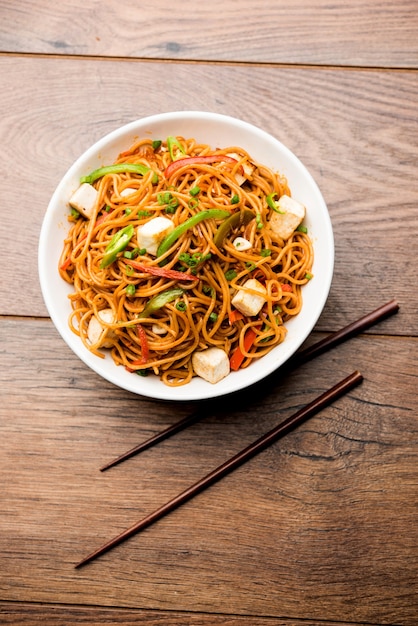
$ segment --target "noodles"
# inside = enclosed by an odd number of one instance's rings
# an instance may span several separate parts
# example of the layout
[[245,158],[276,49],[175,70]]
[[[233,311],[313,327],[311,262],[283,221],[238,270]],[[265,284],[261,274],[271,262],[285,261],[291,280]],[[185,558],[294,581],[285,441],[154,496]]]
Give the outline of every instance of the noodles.
[[102,358],[109,349],[115,363],[139,375],[156,374],[165,384],[173,386],[187,384],[197,374],[214,383],[233,369],[245,368],[283,341],[286,335],[285,322],[300,312],[302,305],[302,286],[312,278],[313,251],[310,239],[302,224],[305,208],[292,198],[286,180],[252,159],[246,151],[237,146],[214,150],[191,139],[170,137],[160,143],[143,138],[121,155],[112,166],[101,168],[81,179],[81,185],[71,199],[70,230],[65,240],[59,264],[60,275],[75,288],[69,296],[72,311],[68,322],[88,350]]

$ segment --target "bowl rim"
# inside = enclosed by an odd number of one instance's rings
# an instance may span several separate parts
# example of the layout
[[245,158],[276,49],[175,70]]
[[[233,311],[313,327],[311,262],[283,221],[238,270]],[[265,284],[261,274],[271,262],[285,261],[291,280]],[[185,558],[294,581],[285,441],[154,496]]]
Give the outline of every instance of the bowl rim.
[[[100,138],[83,152],[67,170],[53,193],[43,218],[38,244],[38,271],[42,295],[48,312],[57,330],[70,349],[96,374],[115,385],[137,395],[158,400],[179,401],[199,401],[231,394],[258,382],[282,366],[297,350],[308,337],[319,318],[327,301],[332,281],[335,261],[334,238],[331,220],[324,198],[315,180],[306,167],[292,151],[273,135],[253,124],[228,115],[211,112],[187,110],[160,113],[136,119],[111,131]],[[57,214],[64,204],[67,210],[67,203],[61,200],[73,181],[79,180],[81,169],[84,173],[88,163],[100,162],[104,151],[114,143],[119,141],[132,134],[137,137],[148,135],[146,128],[153,128],[159,125],[191,122],[226,125],[238,132],[245,132],[274,148],[277,153],[276,159],[283,158],[289,166],[303,176],[304,185],[312,192],[321,218],[321,232],[319,236],[326,242],[327,250],[320,252],[326,256],[326,263],[321,261],[321,282],[311,314],[305,321],[304,330],[291,341],[286,340],[270,352],[274,357],[266,355],[241,372],[233,372],[227,377],[214,385],[200,379],[195,378],[188,384],[177,387],[167,386],[155,376],[144,378],[127,373],[124,369],[109,362],[110,356],[102,359],[89,352],[78,337],[69,329],[68,320],[70,309],[68,298],[64,304],[56,296],[56,291],[71,291],[60,277],[49,254],[51,233],[58,230],[62,236],[59,244],[62,248],[65,224],[57,225]],[[303,305],[301,312],[285,326],[289,329],[304,311]],[[63,284],[61,290],[58,282],[52,275],[53,270]],[[275,169],[286,175],[279,161]],[[64,317],[62,310],[67,304],[68,314]],[[316,261],[317,252],[314,241],[314,265]],[[308,283],[304,286],[303,293],[312,286]],[[292,192],[294,185],[288,183]]]

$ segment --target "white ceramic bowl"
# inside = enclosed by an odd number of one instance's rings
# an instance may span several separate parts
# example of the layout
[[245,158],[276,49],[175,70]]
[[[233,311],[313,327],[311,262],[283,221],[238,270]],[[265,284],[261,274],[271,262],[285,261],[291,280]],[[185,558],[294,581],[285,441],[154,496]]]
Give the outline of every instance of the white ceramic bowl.
[[[64,340],[77,356],[96,373],[117,386],[137,394],[157,399],[178,401],[207,399],[237,391],[262,379],[286,362],[305,340],[318,320],[327,299],[332,280],[334,260],[334,243],[331,222],[325,202],[313,178],[297,157],[278,140],[259,128],[237,119],[213,113],[183,111],[155,115],[132,122],[108,134],[91,147],[72,165],[59,184],[50,201],[42,226],[39,245],[39,273],[42,292],[51,319]],[[231,374],[214,385],[196,377],[189,384],[174,388],[166,386],[155,376],[141,377],[130,374],[121,366],[116,366],[109,355],[104,360],[89,352],[68,326],[70,306],[67,296],[72,289],[59,275],[57,268],[64,237],[68,227],[68,199],[79,184],[80,177],[100,166],[112,163],[119,153],[128,148],[140,137],[160,139],[170,135],[193,137],[216,148],[237,145],[247,150],[255,160],[286,176],[293,196],[307,207],[306,225],[314,247],[313,280],[303,287],[303,307],[300,313],[287,324],[288,335],[283,343],[245,369]]]

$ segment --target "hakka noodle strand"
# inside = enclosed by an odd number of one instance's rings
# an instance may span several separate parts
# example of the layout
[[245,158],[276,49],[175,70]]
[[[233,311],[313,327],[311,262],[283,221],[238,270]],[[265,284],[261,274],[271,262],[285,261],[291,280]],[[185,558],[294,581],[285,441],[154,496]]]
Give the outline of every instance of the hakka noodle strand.
[[163,141],[141,140],[120,155],[113,165],[101,168],[82,178],[80,187],[69,200],[71,225],[58,266],[62,278],[75,288],[69,296],[72,310],[68,323],[89,351],[102,358],[108,349],[115,363],[143,376],[153,372],[168,386],[186,385],[196,374],[213,382],[263,356],[285,339],[285,322],[300,312],[302,305],[302,286],[312,278],[313,249],[307,230],[303,225],[304,207],[292,197],[285,178],[253,160],[245,150],[237,146],[214,150],[192,139],[169,137]]

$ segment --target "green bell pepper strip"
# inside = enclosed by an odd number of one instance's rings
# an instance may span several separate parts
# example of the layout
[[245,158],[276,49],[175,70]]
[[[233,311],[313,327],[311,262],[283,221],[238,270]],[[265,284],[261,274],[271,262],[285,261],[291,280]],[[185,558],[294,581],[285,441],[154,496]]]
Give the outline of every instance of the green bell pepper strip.
[[202,221],[208,219],[224,219],[230,216],[230,212],[220,209],[208,209],[196,214],[191,217],[183,223],[177,226],[160,244],[157,250],[157,257],[161,256],[166,253],[182,234]]
[[214,243],[218,248],[222,246],[223,241],[232,229],[238,226],[248,224],[251,220],[255,218],[255,213],[248,209],[234,213],[219,226],[214,236]]
[[[144,175],[150,171],[150,168],[143,164],[125,163],[120,163],[107,166],[104,166],[93,171],[89,174],[80,178],[80,183],[87,183],[91,184],[100,178],[107,174],[120,173],[134,173]],[[154,184],[158,182],[158,175],[154,172],[152,183]]]
[[273,210],[278,213],[283,214],[286,212],[284,211],[280,211],[276,202],[274,199],[275,196],[278,196],[277,192],[274,192],[266,196],[266,201],[269,207]]
[[118,253],[124,250],[128,244],[134,233],[134,227],[130,225],[120,230],[114,235],[109,243],[105,249],[105,253],[102,260],[100,264],[100,268],[103,269],[112,263],[116,258]]
[[156,295],[147,303],[144,309],[138,316],[138,318],[147,318],[151,316],[158,310],[168,303],[184,294],[184,290],[180,288],[174,288]]
[[167,139],[167,145],[170,155],[172,161],[174,161],[176,157],[174,150],[176,148],[181,154],[185,155],[186,153],[185,149],[183,147],[177,139],[176,137],[172,136],[168,136]]

